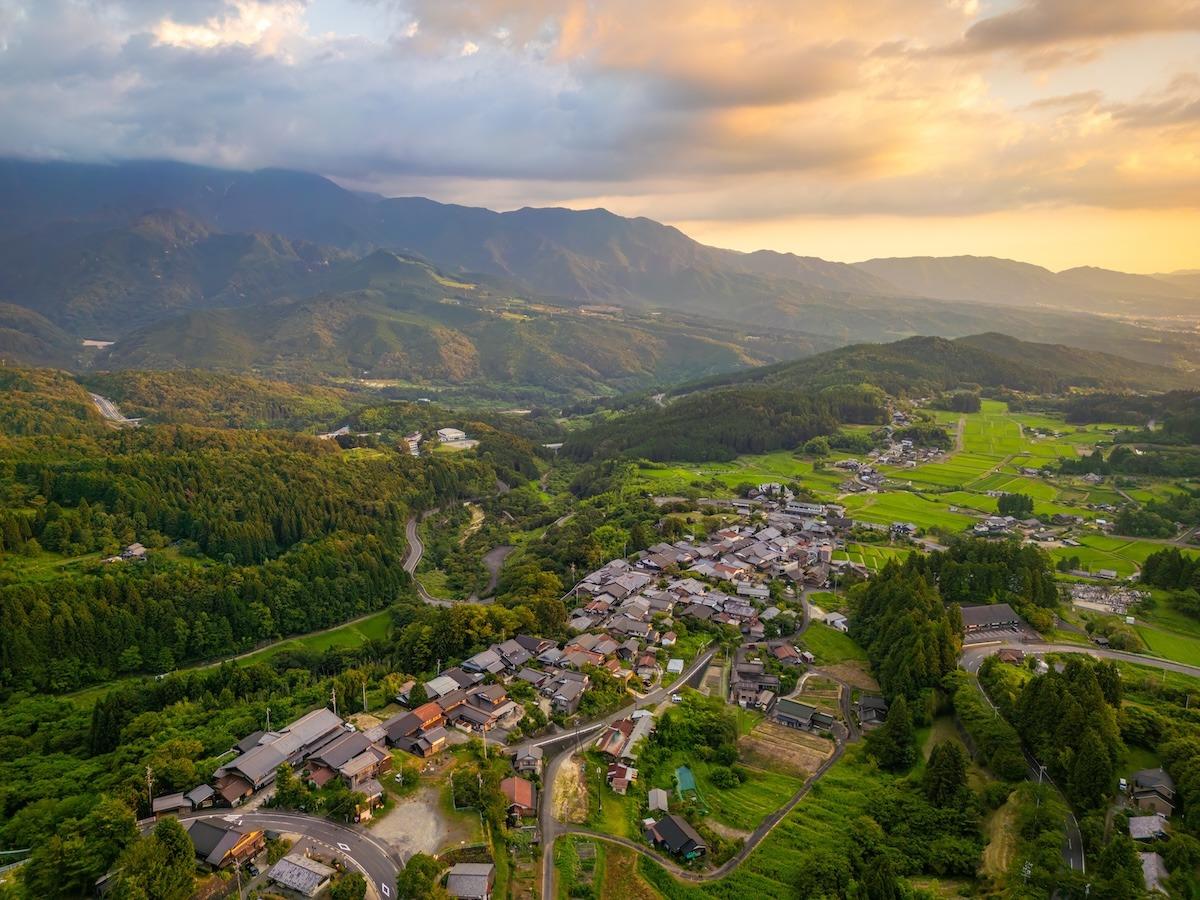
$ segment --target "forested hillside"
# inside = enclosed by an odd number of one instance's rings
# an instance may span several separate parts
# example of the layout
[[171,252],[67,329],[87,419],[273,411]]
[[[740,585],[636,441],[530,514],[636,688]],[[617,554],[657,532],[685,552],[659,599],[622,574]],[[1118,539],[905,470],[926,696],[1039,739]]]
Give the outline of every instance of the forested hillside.
[[[413,458],[405,452],[345,453],[334,443],[278,433],[230,432],[165,426],[73,438],[35,438],[10,442],[0,480],[4,498],[3,551],[7,558],[0,590],[0,691],[31,687],[60,691],[123,672],[168,670],[179,664],[226,655],[279,635],[314,630],[387,605],[408,589],[409,579],[401,568],[404,522],[410,513],[493,489],[494,467],[470,457]],[[148,549],[146,561],[100,562],[135,541]]]
[[658,461],[681,459],[694,460],[728,460],[740,454],[794,447],[815,436],[834,433],[840,423],[882,424],[886,416],[883,393],[869,386],[833,388],[817,393],[792,389],[749,386],[694,393],[662,408],[656,407],[635,412],[568,437],[562,453],[580,461],[616,456],[637,457]]
[[642,407],[571,436],[563,452],[580,460],[619,455],[657,460],[727,460],[738,454],[795,447],[814,436],[833,434],[839,424],[883,424],[889,397],[906,399],[947,397],[940,401],[952,408],[953,393],[960,392],[977,402],[980,390],[1006,393],[1063,391],[1070,387],[1120,383],[1142,387],[1178,385],[1184,377],[1168,369],[1132,365],[1128,360],[1051,345],[1033,344],[991,334],[951,341],[934,337],[916,337],[890,344],[860,344],[785,363],[722,374],[682,385],[665,395],[674,398],[664,406]]
[[1135,365],[1121,357],[1054,345],[1025,342],[999,334],[989,333],[949,340],[937,337],[914,337],[888,344],[857,344],[792,362],[705,379],[674,389],[677,394],[724,385],[756,383],[779,388],[805,388],[816,391],[830,386],[863,383],[875,385],[895,396],[927,396],[965,384],[1035,393],[1061,391],[1068,387],[1114,386],[1162,390],[1190,383],[1183,373],[1160,366]]

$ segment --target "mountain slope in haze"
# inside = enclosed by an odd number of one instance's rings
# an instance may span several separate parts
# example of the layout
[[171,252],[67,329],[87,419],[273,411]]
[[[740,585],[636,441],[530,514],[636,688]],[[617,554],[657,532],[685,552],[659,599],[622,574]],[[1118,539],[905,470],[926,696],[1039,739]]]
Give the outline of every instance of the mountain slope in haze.
[[907,295],[1012,307],[1038,306],[1109,314],[1158,316],[1193,315],[1200,313],[1200,291],[1186,284],[1168,282],[1152,276],[1136,275],[1093,267],[1080,267],[1057,273],[1035,265],[991,257],[958,256],[873,259],[854,265],[864,271],[885,279]]
[[132,323],[149,321],[183,310],[243,303],[262,289],[295,280],[348,258],[344,253],[263,233],[226,234],[180,212],[154,209],[120,226],[80,233],[77,222],[56,230],[53,226],[0,243],[0,297],[9,297],[76,335],[101,338],[114,337]]
[[[232,172],[164,162],[92,166],[0,160],[0,268],[0,299],[24,305],[78,337],[118,337],[173,313],[301,299],[358,289],[323,277],[339,266],[337,251],[361,257],[382,248],[419,256],[466,280],[503,279],[513,294],[566,297],[565,305],[610,304],[727,320],[729,334],[778,328],[847,343],[890,341],[922,333],[954,337],[994,330],[1017,336],[1053,335],[1076,346],[1120,353],[1145,362],[1200,366],[1200,337],[1133,320],[1149,314],[1188,315],[1195,306],[1164,281],[1164,295],[1145,300],[1155,282],[1133,282],[1092,271],[1056,274],[1008,260],[875,260],[855,266],[766,251],[744,254],[700,245],[678,230],[649,219],[625,219],[603,210],[525,209],[504,213],[413,198],[364,197],[313,174],[275,170]],[[176,210],[208,233],[176,248],[175,239],[129,233],[123,224],[151,209]],[[200,316],[188,333],[223,330],[216,318]],[[222,354],[221,366],[246,355],[235,346]],[[1078,309],[1115,315],[1084,315]]]
[[0,302],[0,364],[66,369],[76,368],[80,365],[81,345],[55,325],[36,313],[23,307]]
[[97,365],[112,369],[210,368],[268,373],[276,376],[393,379],[420,384],[500,384],[562,396],[640,389],[828,349],[830,341],[778,330],[744,329],[694,316],[663,316],[652,313],[597,314],[533,298],[513,297],[499,282],[454,280],[422,261],[379,250],[367,258],[322,276],[324,283],[337,289],[310,297],[282,298],[254,306],[200,310],[147,325],[121,339],[98,358]]
[[1148,390],[1170,390],[1194,385],[1193,377],[1168,367],[1135,364],[1123,357],[1056,345],[1025,342],[1002,334],[987,333],[951,340],[923,335],[888,344],[852,345],[791,362],[719,376],[676,388],[677,394],[723,386],[756,384],[773,388],[819,390],[838,385],[872,384],[893,395],[918,396],[947,390],[962,384],[976,384],[986,388],[1003,388],[1038,393],[1060,391],[1070,387],[1090,388],[1100,387]]

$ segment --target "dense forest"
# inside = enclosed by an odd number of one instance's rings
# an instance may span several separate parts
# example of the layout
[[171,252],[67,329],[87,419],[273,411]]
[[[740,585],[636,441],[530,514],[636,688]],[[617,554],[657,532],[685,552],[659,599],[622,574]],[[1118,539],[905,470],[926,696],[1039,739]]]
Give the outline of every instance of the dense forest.
[[851,635],[866,651],[885,695],[891,700],[902,696],[909,703],[920,703],[914,713],[927,716],[933,707],[932,693],[941,687],[945,676],[956,669],[962,630],[960,611],[962,604],[1009,603],[1037,627],[1049,627],[1058,598],[1053,569],[1045,552],[1019,543],[967,539],[955,541],[948,549],[928,554],[910,553],[903,563],[892,559],[874,578],[851,589]]
[[678,399],[664,408],[652,408],[604,423],[567,437],[562,454],[580,461],[622,456],[660,461],[684,459],[698,461],[731,459],[740,454],[798,447],[814,436],[834,434],[841,423],[882,424],[885,419],[885,400],[880,390],[869,387],[832,388],[819,392],[748,387],[738,387],[694,394]]
[[[164,426],[155,429],[112,431],[93,437],[13,441],[0,472],[4,495],[0,515],[4,552],[14,557],[0,583],[0,691],[23,687],[62,691],[125,672],[167,671],[178,665],[229,654],[276,636],[319,629],[386,606],[410,588],[402,567],[404,521],[413,512],[493,490],[495,470],[471,456],[435,456],[419,459],[397,451],[366,455],[344,452],[331,442],[277,433],[227,432]],[[144,561],[101,562],[136,542],[148,549]]]
[[867,384],[877,386],[893,396],[926,397],[962,389],[970,393],[985,389],[1004,389],[1040,394],[1060,391],[1070,386],[1089,387],[1112,385],[1168,389],[1185,383],[1176,371],[1151,366],[1132,373],[1128,359],[1061,346],[1024,342],[997,333],[954,339],[918,336],[887,344],[856,344],[796,361],[715,376],[685,385],[672,392],[677,395],[724,386],[757,384],[782,389],[805,388],[814,392],[832,386]]

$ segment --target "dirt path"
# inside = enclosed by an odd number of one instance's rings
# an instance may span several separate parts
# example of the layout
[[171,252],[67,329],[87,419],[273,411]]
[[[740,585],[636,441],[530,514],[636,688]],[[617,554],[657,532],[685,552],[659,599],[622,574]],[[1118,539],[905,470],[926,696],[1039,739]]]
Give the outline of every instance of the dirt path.
[[471,535],[475,534],[482,527],[485,516],[481,507],[476,504],[468,503],[463,504],[470,510],[471,516],[471,521],[465,529],[461,537],[458,542],[459,547],[463,545]]

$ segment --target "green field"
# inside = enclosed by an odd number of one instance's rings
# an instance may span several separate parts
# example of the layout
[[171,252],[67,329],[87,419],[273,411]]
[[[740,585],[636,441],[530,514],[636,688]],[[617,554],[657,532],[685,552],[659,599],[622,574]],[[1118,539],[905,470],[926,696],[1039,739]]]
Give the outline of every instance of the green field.
[[380,612],[358,622],[341,626],[326,632],[285,640],[240,659],[239,664],[246,665],[265,662],[285,650],[306,649],[312,651],[324,651],[334,647],[350,648],[358,646],[370,640],[382,640],[387,638],[390,627],[390,618],[387,612]]
[[832,665],[850,660],[867,662],[867,653],[847,635],[822,623],[813,622],[800,639],[814,655],[818,665]]
[[639,872],[665,896],[674,900],[707,897],[793,897],[792,886],[812,852],[841,851],[854,819],[865,813],[877,788],[891,780],[865,761],[862,745],[851,745],[842,760],[830,769],[790,814],[786,816],[754,852],[728,877],[697,888],[679,883],[658,865],[645,858],[639,858]]
[[938,496],[927,496],[901,491],[880,494],[856,495],[844,499],[848,515],[857,520],[882,525],[890,525],[896,522],[909,522],[921,529],[936,527],[950,531],[961,531],[974,525],[977,519],[958,512],[950,512],[948,503]]
[[893,547],[867,544],[849,543],[845,550],[834,550],[833,559],[838,561],[847,560],[852,563],[863,565],[873,571],[878,571],[891,559],[898,557],[902,559],[913,550],[908,547]]
[[1200,638],[1192,637],[1144,625],[1139,625],[1135,628],[1151,652],[1158,656],[1178,662],[1193,665],[1200,665]]

